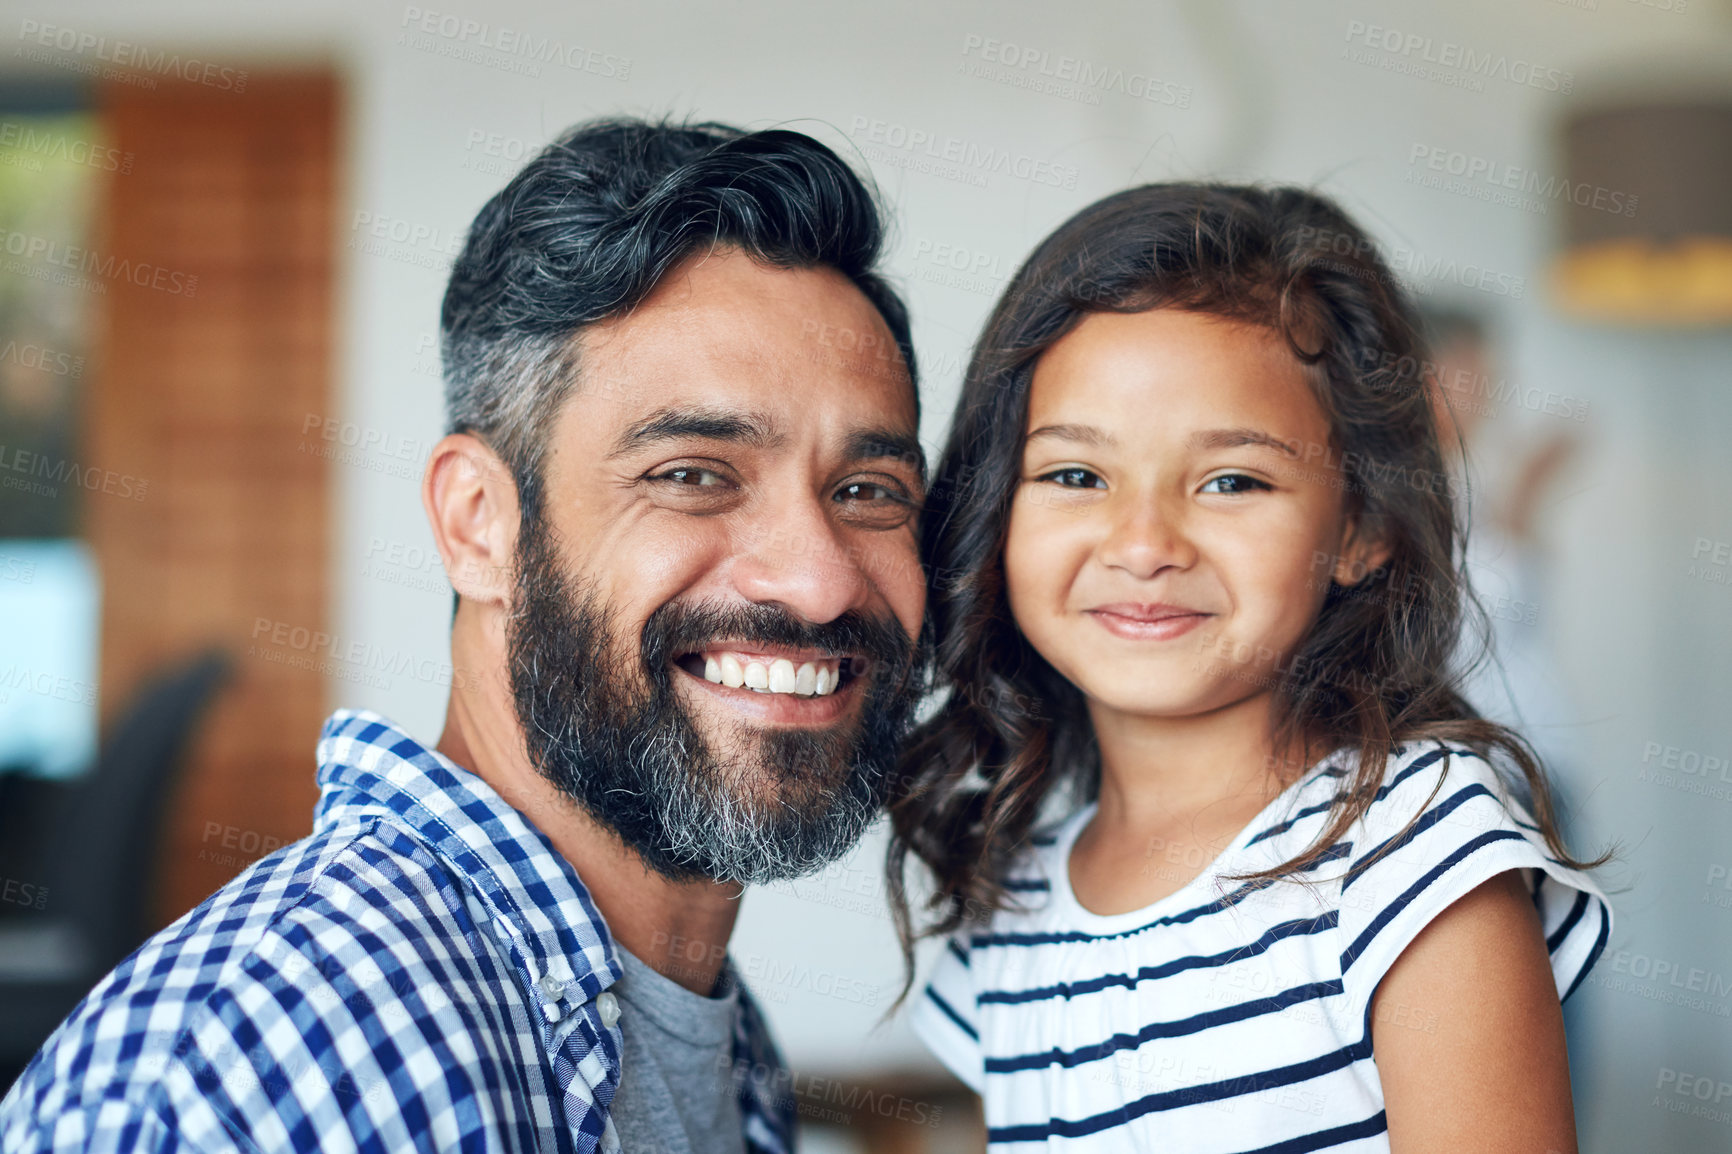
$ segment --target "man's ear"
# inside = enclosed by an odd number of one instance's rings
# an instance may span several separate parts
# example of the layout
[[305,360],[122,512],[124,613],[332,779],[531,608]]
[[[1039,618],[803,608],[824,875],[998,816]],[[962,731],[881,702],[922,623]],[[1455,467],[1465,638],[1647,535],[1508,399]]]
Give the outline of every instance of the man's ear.
[[518,494],[510,471],[485,442],[470,434],[448,434],[431,451],[422,486],[423,503],[450,582],[460,598],[505,607],[510,594],[519,518]]
[[1355,586],[1387,562],[1392,551],[1380,532],[1359,514],[1352,514],[1347,517],[1340,548],[1337,552],[1331,577],[1334,583],[1346,587]]

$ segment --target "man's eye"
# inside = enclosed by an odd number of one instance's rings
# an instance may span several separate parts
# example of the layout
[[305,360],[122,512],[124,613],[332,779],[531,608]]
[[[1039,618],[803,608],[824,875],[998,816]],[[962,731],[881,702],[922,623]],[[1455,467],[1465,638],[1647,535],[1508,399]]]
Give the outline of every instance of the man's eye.
[[868,528],[881,529],[897,528],[907,523],[914,511],[914,501],[897,488],[871,481],[855,481],[839,486],[833,499],[844,508],[844,514],[855,522]]
[[1107,487],[1104,479],[1091,470],[1078,467],[1072,467],[1052,471],[1036,479],[1053,483],[1062,487],[1073,488],[1090,488],[1103,489]]
[[837,500],[844,501],[876,502],[889,501],[902,501],[901,495],[884,486],[869,482],[856,482],[844,486],[838,491]]
[[1225,474],[1210,479],[1202,487],[1203,492],[1226,494],[1235,494],[1272,489],[1269,484],[1259,479],[1242,474]]
[[680,467],[658,475],[657,479],[665,480],[678,485],[698,487],[718,487],[727,483],[720,474],[713,470],[694,467]]

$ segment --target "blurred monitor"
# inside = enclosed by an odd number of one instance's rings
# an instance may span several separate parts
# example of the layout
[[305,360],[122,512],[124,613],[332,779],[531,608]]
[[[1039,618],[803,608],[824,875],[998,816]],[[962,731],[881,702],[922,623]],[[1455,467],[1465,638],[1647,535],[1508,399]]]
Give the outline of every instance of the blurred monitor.
[[76,777],[93,763],[97,745],[97,690],[100,591],[95,566],[84,543],[76,540],[0,539],[0,772],[15,771],[52,778]]

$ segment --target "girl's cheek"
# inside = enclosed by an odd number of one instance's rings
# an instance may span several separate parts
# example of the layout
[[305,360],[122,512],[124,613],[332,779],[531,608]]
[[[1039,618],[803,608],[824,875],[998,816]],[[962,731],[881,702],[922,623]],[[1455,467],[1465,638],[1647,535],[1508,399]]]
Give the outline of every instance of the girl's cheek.
[[1023,509],[1013,511],[1006,538],[1004,565],[1007,604],[1015,625],[1039,651],[1048,632],[1047,621],[1062,611],[1064,580],[1059,556],[1051,546],[1053,535],[1038,516],[1028,516]]

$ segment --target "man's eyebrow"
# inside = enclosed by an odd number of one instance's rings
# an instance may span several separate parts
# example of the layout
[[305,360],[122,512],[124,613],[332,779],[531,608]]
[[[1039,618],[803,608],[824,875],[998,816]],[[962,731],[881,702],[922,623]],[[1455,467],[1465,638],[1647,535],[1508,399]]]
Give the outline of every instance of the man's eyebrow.
[[755,448],[772,447],[782,439],[768,418],[755,413],[711,408],[662,409],[633,424],[619,435],[609,456],[615,458],[658,442],[676,439],[698,439],[739,442]]
[[1218,449],[1251,446],[1265,446],[1295,459],[1301,457],[1297,443],[1284,440],[1262,430],[1246,427],[1238,427],[1198,432],[1187,439],[1192,448],[1203,449]]
[[857,432],[849,436],[845,448],[847,459],[860,461],[893,459],[907,462],[913,466],[922,480],[926,478],[926,460],[918,438],[912,435],[887,429],[874,429]]
[[1094,447],[1108,447],[1114,444],[1114,438],[1108,433],[1094,426],[1070,423],[1060,423],[1041,426],[1028,434],[1027,441],[1032,441],[1038,438],[1048,438],[1071,441]]

